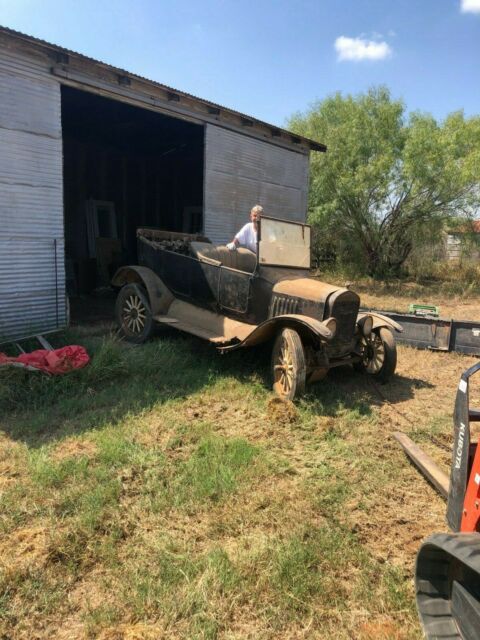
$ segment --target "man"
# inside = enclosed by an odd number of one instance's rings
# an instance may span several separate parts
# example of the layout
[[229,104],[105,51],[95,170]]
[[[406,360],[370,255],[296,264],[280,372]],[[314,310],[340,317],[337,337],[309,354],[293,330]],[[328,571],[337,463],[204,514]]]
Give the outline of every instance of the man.
[[233,240],[226,245],[229,250],[233,251],[239,246],[245,247],[255,253],[256,253],[258,223],[263,212],[263,207],[259,205],[255,205],[251,210],[250,215],[251,222],[245,224],[235,236]]

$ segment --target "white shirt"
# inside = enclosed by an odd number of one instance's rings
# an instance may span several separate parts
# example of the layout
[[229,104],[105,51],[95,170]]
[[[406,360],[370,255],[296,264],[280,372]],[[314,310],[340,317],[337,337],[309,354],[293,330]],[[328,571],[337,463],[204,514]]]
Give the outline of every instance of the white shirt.
[[257,249],[257,231],[255,230],[253,222],[248,222],[250,223],[245,224],[235,236],[235,238],[239,243],[240,245],[245,247],[255,253],[256,253]]

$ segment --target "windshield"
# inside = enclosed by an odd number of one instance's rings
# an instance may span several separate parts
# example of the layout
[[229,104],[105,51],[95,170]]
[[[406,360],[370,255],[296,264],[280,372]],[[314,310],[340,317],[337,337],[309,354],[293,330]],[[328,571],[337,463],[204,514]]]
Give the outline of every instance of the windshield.
[[310,268],[310,244],[311,230],[309,225],[262,217],[260,224],[259,259],[259,264],[268,265]]

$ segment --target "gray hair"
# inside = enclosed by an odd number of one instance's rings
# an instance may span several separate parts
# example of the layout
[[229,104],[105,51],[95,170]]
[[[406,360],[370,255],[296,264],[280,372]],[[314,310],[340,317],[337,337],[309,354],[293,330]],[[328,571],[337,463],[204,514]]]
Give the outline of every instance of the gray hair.
[[263,214],[263,207],[260,205],[256,205],[251,209],[251,213]]

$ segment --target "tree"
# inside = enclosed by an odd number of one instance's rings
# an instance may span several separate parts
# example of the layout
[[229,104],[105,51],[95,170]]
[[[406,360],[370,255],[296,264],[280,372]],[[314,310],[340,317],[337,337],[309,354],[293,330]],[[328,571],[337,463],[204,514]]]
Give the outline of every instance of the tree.
[[437,231],[446,219],[459,214],[470,215],[480,205],[480,117],[466,119],[462,112],[452,113],[440,124],[429,114],[413,113],[407,118],[403,102],[391,98],[388,89],[380,86],[356,97],[337,94],[315,104],[307,113],[294,115],[287,124],[292,131],[325,143],[328,148],[327,153],[312,153],[309,204],[310,222],[321,230],[323,237],[335,244],[338,253],[352,257],[358,254],[370,275],[381,276],[398,274],[414,245],[416,237]]

